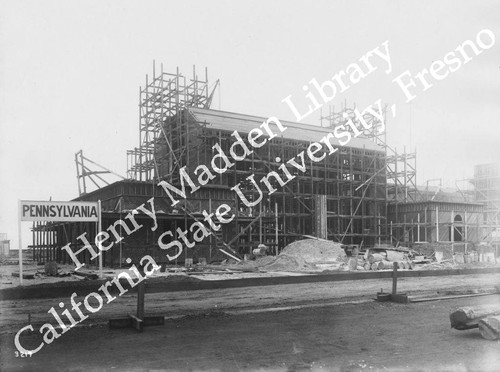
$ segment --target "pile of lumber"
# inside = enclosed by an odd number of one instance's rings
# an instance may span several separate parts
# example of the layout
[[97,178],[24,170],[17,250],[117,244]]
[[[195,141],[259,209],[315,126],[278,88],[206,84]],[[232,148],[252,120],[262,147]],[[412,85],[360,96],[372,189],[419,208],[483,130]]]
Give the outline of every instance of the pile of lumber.
[[475,307],[464,307],[456,309],[450,313],[450,319],[451,327],[458,330],[465,330],[478,328],[482,337],[488,340],[496,340],[500,338],[500,304],[493,305],[486,305]]
[[375,271],[380,270],[393,270],[393,262],[397,262],[399,270],[408,269],[413,269],[414,265],[412,261],[410,261],[406,252],[394,249],[369,249],[364,254],[360,254],[356,257],[351,257],[349,264],[350,270],[364,270],[366,271],[371,270]]

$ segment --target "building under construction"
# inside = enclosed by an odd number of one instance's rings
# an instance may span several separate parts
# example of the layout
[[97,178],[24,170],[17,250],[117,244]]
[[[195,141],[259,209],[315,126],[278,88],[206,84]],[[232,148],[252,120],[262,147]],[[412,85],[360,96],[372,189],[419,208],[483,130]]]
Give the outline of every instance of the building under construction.
[[[198,165],[209,165],[213,158],[216,143],[226,154],[235,140],[231,135],[235,130],[243,137],[266,121],[267,118],[210,109],[217,83],[210,87],[206,71],[203,79],[193,70],[192,78],[155,70],[140,91],[139,147],[128,151],[128,178],[91,191],[87,190],[89,181],[98,186],[107,170],[92,170],[93,164],[79,152],[76,158],[80,195],[76,200],[102,202],[103,229],[122,219],[132,210],[154,197],[158,228],[154,231],[145,228],[121,240],[103,255],[106,265],[122,264],[129,257],[136,261],[147,253],[160,262],[166,262],[166,252],[159,246],[158,239],[164,231],[173,231],[168,239],[175,240],[178,228],[186,231],[193,222],[203,219],[202,211],[214,212],[220,204],[228,204],[235,216],[232,222],[215,231],[192,248],[184,249],[179,261],[187,259],[213,261],[249,253],[260,244],[264,244],[275,253],[294,240],[310,236],[367,247],[389,241],[409,243],[427,239],[456,241],[479,240],[484,205],[476,201],[455,201],[452,205],[430,199],[416,187],[415,153],[398,153],[385,142],[385,133],[379,132],[380,122],[368,114],[365,118],[373,127],[320,161],[307,163],[305,172],[293,172],[294,179],[282,187],[274,179],[275,193],[263,188],[262,201],[251,207],[246,206],[231,188],[240,184],[245,198],[250,201],[259,199],[259,192],[249,183],[249,175],[258,179],[278,170],[286,159],[292,159],[354,115],[346,108],[322,117],[322,126],[281,121],[288,130],[270,140],[222,174],[214,174],[210,182],[173,205],[164,188],[158,185],[162,180],[181,189],[180,169],[191,175]],[[78,249],[78,236],[86,231],[91,242],[96,233],[95,225],[82,223],[37,224],[32,231],[35,260],[71,261],[61,247],[70,242]],[[449,214],[452,220],[447,231],[439,230],[439,212]],[[137,215],[138,222],[151,227],[152,221],[145,215]],[[80,258],[82,262],[89,260],[88,252],[83,251]]]

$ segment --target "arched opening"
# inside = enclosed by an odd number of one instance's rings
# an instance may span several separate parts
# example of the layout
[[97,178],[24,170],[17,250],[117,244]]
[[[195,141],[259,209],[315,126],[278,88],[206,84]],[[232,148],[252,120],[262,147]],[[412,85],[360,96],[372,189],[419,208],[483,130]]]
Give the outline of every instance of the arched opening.
[[454,218],[454,223],[453,230],[452,232],[452,227],[450,227],[450,241],[459,242],[463,241],[462,226],[458,226],[456,225],[461,225],[463,221],[461,216],[457,214]]

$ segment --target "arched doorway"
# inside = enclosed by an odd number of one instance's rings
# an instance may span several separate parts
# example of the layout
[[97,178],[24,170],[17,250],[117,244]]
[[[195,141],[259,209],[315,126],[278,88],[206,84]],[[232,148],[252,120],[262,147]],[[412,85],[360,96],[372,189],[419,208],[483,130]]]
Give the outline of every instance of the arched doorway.
[[456,226],[451,227],[450,225],[450,241],[459,242],[463,241],[462,226],[459,226],[462,224],[463,220],[461,216],[457,214],[454,218],[454,225]]

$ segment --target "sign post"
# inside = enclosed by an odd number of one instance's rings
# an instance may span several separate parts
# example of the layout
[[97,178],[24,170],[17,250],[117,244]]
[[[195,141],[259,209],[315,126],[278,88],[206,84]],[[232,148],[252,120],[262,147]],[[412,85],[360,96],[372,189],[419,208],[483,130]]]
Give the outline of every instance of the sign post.
[[[99,276],[102,280],[103,276],[103,261],[102,244],[101,240],[98,241],[99,257]],[[102,232],[102,221],[101,204],[101,200],[98,200],[98,219],[97,226],[98,228],[96,234],[98,234],[101,230]]]
[[21,235],[22,237],[21,230],[21,200],[18,200],[18,217],[19,215],[18,222],[18,234],[19,254],[19,269],[20,277],[19,275],[20,281],[20,285],[23,285],[23,263],[22,258],[23,260],[22,253],[22,240]]

